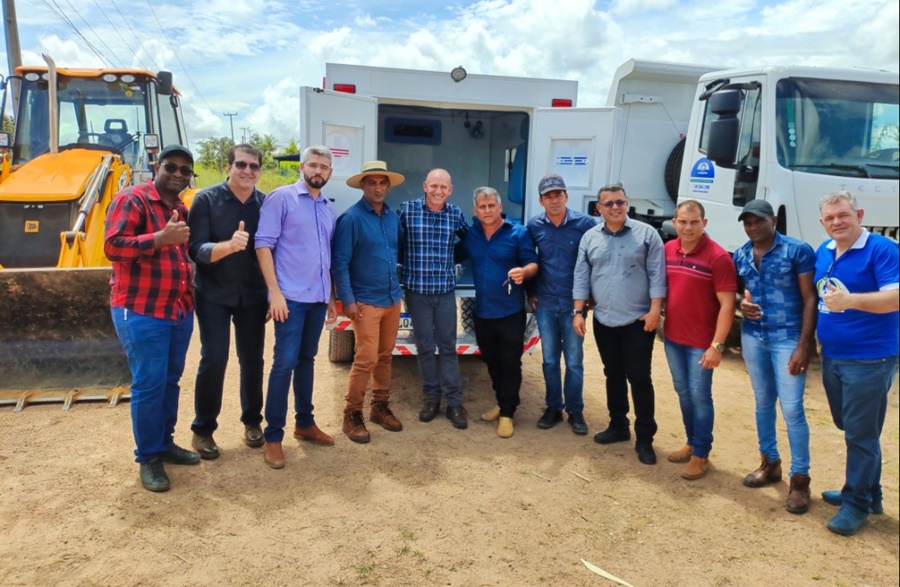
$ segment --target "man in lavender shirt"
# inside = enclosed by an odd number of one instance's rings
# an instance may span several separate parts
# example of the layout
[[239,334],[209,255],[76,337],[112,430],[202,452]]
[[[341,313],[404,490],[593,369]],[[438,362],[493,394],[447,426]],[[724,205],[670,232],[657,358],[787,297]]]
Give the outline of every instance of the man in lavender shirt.
[[303,153],[301,160],[301,179],[293,185],[281,187],[270,193],[261,207],[259,227],[255,237],[255,245],[260,267],[269,291],[269,312],[275,323],[275,340],[273,364],[269,376],[265,410],[266,421],[264,455],[266,464],[275,469],[284,468],[285,460],[282,444],[292,375],[294,384],[295,424],[294,437],[321,446],[334,445],[333,438],[318,428],[314,422],[312,400],[315,358],[326,315],[330,323],[337,317],[330,273],[331,265],[331,241],[336,222],[336,216],[333,205],[320,191],[332,174],[332,152],[325,146],[309,146]]

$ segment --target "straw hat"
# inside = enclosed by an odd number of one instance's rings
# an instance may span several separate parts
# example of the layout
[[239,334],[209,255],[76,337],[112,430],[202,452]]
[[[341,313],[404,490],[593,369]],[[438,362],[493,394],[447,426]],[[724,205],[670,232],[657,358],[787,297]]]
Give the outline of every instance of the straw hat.
[[387,167],[385,161],[369,161],[362,164],[362,172],[351,177],[346,180],[347,185],[354,188],[360,188],[360,183],[363,178],[370,175],[378,175],[387,176],[393,187],[401,184],[405,181],[405,177],[401,174],[387,171]]

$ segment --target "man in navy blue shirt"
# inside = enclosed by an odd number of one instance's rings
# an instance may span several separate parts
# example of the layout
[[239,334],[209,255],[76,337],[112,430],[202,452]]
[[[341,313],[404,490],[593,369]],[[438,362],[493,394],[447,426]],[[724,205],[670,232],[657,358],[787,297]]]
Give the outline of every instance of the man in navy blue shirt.
[[223,388],[230,347],[230,322],[234,323],[236,348],[240,366],[240,384],[241,422],[245,425],[244,442],[251,447],[261,447],[264,441],[261,427],[263,402],[263,357],[268,303],[266,286],[255,254],[254,241],[264,194],[255,188],[260,176],[262,152],[250,144],[239,144],[228,152],[227,180],[199,192],[193,201],[189,218],[190,230],[189,253],[197,268],[195,277],[196,313],[202,348],[195,386],[195,417],[191,427],[193,432],[192,446],[203,459],[216,459],[220,453],[213,436],[222,404]]
[[352,442],[365,443],[370,442],[370,435],[365,425],[362,412],[366,390],[370,380],[372,389],[370,421],[390,431],[401,431],[402,425],[389,408],[393,351],[399,326],[401,291],[397,269],[401,230],[399,216],[385,202],[389,189],[404,182],[404,175],[388,171],[383,160],[363,163],[362,172],[347,179],[347,185],[362,189],[363,197],[339,217],[332,243],[332,268],[336,294],[343,305],[343,313],[351,320],[355,336],[355,357],[350,372],[344,412],[343,431]]
[[477,219],[460,245],[462,253],[472,260],[476,295],[474,311],[476,340],[482,356],[487,364],[498,406],[482,416],[485,421],[499,420],[497,433],[502,439],[513,436],[513,418],[520,401],[519,395],[522,379],[521,361],[526,323],[524,282],[534,277],[538,269],[538,261],[533,242],[525,227],[520,224],[513,224],[503,219],[501,198],[495,188],[482,187],[475,189],[474,210]]
[[[542,429],[549,429],[562,420],[563,409],[567,412],[569,424],[577,435],[587,435],[588,427],[583,416],[583,337],[576,333],[572,324],[573,297],[572,292],[574,271],[580,240],[584,233],[597,225],[594,219],[566,206],[568,198],[564,179],[557,174],[548,174],[541,179],[538,187],[540,203],[545,211],[528,220],[527,229],[537,247],[541,268],[529,288],[529,302],[536,316],[541,338],[543,361],[542,365],[546,391],[546,409],[536,425]],[[566,370],[564,384],[562,379],[560,357],[565,356]]]

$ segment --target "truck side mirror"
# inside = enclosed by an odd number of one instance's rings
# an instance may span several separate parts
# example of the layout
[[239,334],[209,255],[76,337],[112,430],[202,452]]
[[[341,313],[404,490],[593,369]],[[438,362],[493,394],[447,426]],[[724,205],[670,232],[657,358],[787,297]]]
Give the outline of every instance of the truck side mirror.
[[733,169],[737,167],[735,160],[740,136],[740,122],[736,116],[741,111],[742,93],[738,90],[722,90],[711,95],[709,99],[709,108],[712,113],[717,114],[718,118],[709,124],[709,130],[707,154],[708,158],[721,167]]
[[171,95],[173,91],[173,74],[168,71],[160,71],[157,75],[157,93],[160,95]]

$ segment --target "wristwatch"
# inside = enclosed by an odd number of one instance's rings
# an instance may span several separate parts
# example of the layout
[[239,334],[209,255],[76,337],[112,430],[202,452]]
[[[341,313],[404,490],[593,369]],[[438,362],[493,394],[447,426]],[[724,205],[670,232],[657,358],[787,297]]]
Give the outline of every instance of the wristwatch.
[[584,310],[574,309],[573,309],[571,313],[571,316],[574,317],[578,315],[580,315],[584,316]]
[[724,352],[725,348],[726,348],[724,343],[720,343],[715,341],[711,343],[710,347],[716,350],[721,353]]

